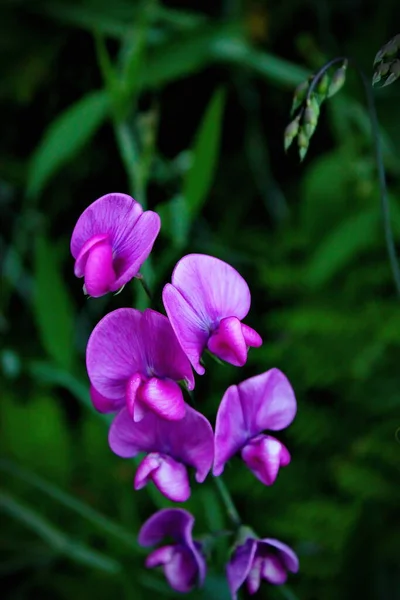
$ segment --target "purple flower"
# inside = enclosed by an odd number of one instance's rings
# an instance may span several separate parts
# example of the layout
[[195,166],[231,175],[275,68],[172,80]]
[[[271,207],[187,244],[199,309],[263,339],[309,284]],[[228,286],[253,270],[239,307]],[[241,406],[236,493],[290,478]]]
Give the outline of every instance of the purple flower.
[[147,557],[146,567],[150,568],[159,566],[163,567],[164,573],[170,586],[178,592],[189,592],[197,585],[202,585],[205,578],[206,567],[205,560],[201,552],[201,544],[193,540],[192,533],[194,518],[190,513],[182,509],[173,508],[160,510],[149,518],[143,525],[139,533],[139,544],[146,547],[159,544],[165,536],[173,538],[173,543],[157,548]]
[[288,426],[292,421],[296,413],[296,402],[293,390],[288,380],[280,370],[272,369],[262,374],[251,378],[244,381],[237,386],[233,385],[228,388],[223,397],[216,418],[214,460],[213,475],[218,476],[223,472],[225,464],[235,453],[241,451],[241,456],[256,477],[266,485],[272,485],[276,479],[280,466],[286,466],[290,461],[290,454],[284,445],[275,438],[261,433],[265,430],[280,430]]
[[287,545],[277,540],[268,538],[260,540],[249,538],[243,544],[238,546],[234,552],[227,566],[227,575],[229,587],[232,595],[233,600],[237,599],[237,592],[245,581],[249,593],[253,594],[257,592],[263,579],[272,584],[278,585],[285,583],[287,576],[287,571],[295,573],[298,571],[299,563],[297,556]]
[[144,311],[128,308],[120,308],[106,315],[95,327],[88,341],[86,356],[87,369],[91,384],[91,397],[95,408],[102,412],[110,412],[117,411],[126,406],[135,421],[140,421],[148,410],[153,411],[165,419],[178,420],[185,416],[186,405],[178,381],[185,380],[188,389],[194,389],[194,378],[190,363],[180,347],[168,319],[163,315],[150,309]]
[[160,218],[155,212],[149,211],[143,212],[141,205],[128,195],[116,193],[106,195],[93,202],[80,216],[74,229],[71,240],[71,252],[75,260],[74,272],[77,277],[84,277],[84,291],[92,297],[99,297],[111,291],[117,291],[138,273],[141,266],[149,255],[160,229]]
[[163,292],[163,302],[172,326],[182,347],[197,373],[204,374],[205,369],[200,363],[201,354],[206,347],[219,358],[236,366],[242,366],[246,363],[248,347],[259,347],[263,341],[256,331],[240,322],[248,313],[251,300],[248,285],[238,272],[228,264],[214,257],[200,254],[191,254],[182,258],[176,265],[172,275],[172,283],[165,286]]
[[135,489],[142,489],[150,479],[161,492],[172,501],[181,502],[186,501],[190,495],[190,488],[186,465],[193,467],[196,471],[196,480],[200,483],[204,481],[211,468],[213,460],[213,432],[210,424],[204,416],[187,405],[185,417],[178,421],[168,421],[153,413],[149,413],[138,423],[133,422],[128,410],[124,408],[117,416],[112,423],[109,434],[109,443],[112,450],[118,455],[124,458],[131,458],[142,452],[148,453],[137,470],[134,482]]

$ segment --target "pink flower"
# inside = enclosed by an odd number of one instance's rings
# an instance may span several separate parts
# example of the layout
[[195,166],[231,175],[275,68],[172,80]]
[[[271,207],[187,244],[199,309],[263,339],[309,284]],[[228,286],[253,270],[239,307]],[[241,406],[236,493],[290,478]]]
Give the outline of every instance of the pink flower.
[[138,423],[133,422],[127,408],[123,409],[116,417],[111,426],[109,434],[109,443],[112,450],[118,455],[124,458],[131,458],[142,452],[148,453],[137,470],[134,482],[135,489],[142,489],[151,479],[158,489],[169,499],[176,502],[186,501],[190,495],[190,487],[186,465],[196,469],[196,480],[200,483],[204,481],[211,468],[213,460],[213,432],[210,424],[204,416],[187,405],[185,417],[178,421],[168,421],[153,413],[149,413]]
[[235,550],[227,566],[227,575],[229,587],[232,595],[233,600],[237,599],[237,592],[242,585],[246,582],[247,587],[249,594],[254,594],[258,591],[262,578],[270,583],[277,585],[285,583],[287,576],[287,571],[297,573],[299,566],[299,562],[296,555],[289,546],[277,540],[268,538],[259,540],[252,538],[248,538],[245,543],[238,546]]
[[148,557],[146,561],[146,567],[151,568],[161,566],[169,584],[177,592],[190,592],[196,585],[201,586],[204,582],[206,570],[206,563],[201,551],[201,544],[193,540],[192,533],[194,518],[187,510],[173,508],[160,510],[148,519],[143,525],[139,533],[139,544],[146,547],[159,544],[165,536],[172,538],[173,543],[157,548]]
[[84,277],[84,291],[92,297],[99,297],[111,291],[116,291],[137,275],[141,266],[149,255],[160,229],[160,218],[155,212],[149,211],[143,212],[141,205],[128,195],[116,193],[106,195],[93,202],[80,216],[74,229],[71,240],[71,252],[75,260],[74,272],[77,277]]
[[296,402],[293,390],[289,382],[283,373],[277,369],[272,369],[262,374],[251,378],[244,381],[237,386],[233,385],[228,388],[223,397],[216,418],[214,460],[213,475],[218,476],[223,472],[225,464],[233,455],[240,451],[244,461],[257,478],[266,485],[272,485],[276,478],[280,467],[290,463],[290,454],[284,445],[274,437],[261,433],[266,430],[278,431],[288,426],[292,421],[296,413]]
[[191,254],[182,258],[176,265],[172,275],[172,283],[165,286],[163,292],[163,302],[172,326],[183,349],[197,373],[204,374],[205,369],[200,363],[201,355],[205,348],[221,359],[236,366],[242,366],[246,363],[248,347],[259,347],[262,343],[261,337],[251,328],[240,322],[249,312],[251,298],[247,283],[235,269],[226,263],[214,257],[200,254]]
[[115,412],[126,406],[135,421],[141,420],[147,411],[153,411],[163,418],[171,420],[179,420],[185,416],[186,406],[181,389],[177,382],[184,380],[189,390],[194,388],[193,373],[189,362],[182,350],[167,318],[158,312],[148,309],[142,313],[138,310],[129,308],[120,308],[106,315],[95,327],[88,341],[86,355],[87,370],[91,384],[91,396],[94,406],[101,412]]

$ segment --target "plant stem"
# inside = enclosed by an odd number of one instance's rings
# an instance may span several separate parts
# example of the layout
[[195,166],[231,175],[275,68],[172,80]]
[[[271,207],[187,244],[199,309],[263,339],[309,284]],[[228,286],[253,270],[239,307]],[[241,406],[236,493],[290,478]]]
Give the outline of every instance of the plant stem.
[[153,301],[152,294],[148,285],[142,274],[139,274],[135,277],[138,279],[142,286],[144,290],[150,301]]
[[307,101],[310,97],[319,81],[327,70],[336,63],[348,60],[356,69],[361,79],[366,96],[369,115],[370,115],[372,139],[378,173],[379,190],[382,216],[386,245],[393,277],[397,293],[400,297],[400,272],[393,234],[390,221],[390,209],[387,188],[386,175],[384,166],[382,148],[377,115],[371,83],[361,68],[351,58],[343,57],[336,57],[324,65],[317,73],[310,84],[307,96]]
[[241,520],[238,512],[234,504],[228,489],[220,476],[218,477],[213,477],[214,482],[224,504],[228,515],[231,520],[236,527],[239,527],[241,524]]
[[366,96],[371,122],[371,130],[377,168],[380,194],[381,208],[386,244],[393,276],[397,293],[400,297],[400,274],[394,239],[390,221],[390,208],[387,189],[386,175],[384,166],[382,148],[376,109],[371,83],[364,73],[358,66],[353,64],[357,70],[362,81]]

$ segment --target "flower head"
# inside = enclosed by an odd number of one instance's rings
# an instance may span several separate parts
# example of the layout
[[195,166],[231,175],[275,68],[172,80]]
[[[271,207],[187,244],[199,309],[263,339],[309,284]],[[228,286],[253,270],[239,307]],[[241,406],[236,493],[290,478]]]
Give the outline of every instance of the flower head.
[[192,369],[176,338],[168,319],[163,315],[150,309],[144,311],[128,308],[120,308],[106,315],[95,327],[88,341],[86,356],[87,369],[91,384],[91,397],[96,408],[102,412],[114,412],[126,406],[135,421],[139,421],[148,410],[153,411],[165,419],[176,420],[183,418],[186,407],[181,389],[177,382],[184,379],[189,390],[194,388],[194,381]]
[[133,422],[128,410],[124,408],[117,416],[112,423],[109,434],[109,443],[112,450],[118,455],[125,458],[135,457],[140,452],[148,453],[137,470],[134,482],[135,489],[141,489],[151,480],[166,497],[173,501],[180,502],[186,501],[190,495],[190,488],[186,465],[193,467],[196,471],[196,479],[199,483],[203,482],[212,466],[213,458],[213,432],[210,424],[206,418],[187,405],[185,417],[178,421],[168,421],[153,413],[149,413],[138,423]]
[[200,254],[191,254],[182,258],[177,264],[172,275],[172,283],[165,286],[163,292],[163,302],[172,326],[182,347],[197,373],[204,374],[204,368],[200,363],[201,353],[207,348],[219,358],[236,366],[243,366],[247,359],[248,347],[259,347],[262,343],[261,337],[251,328],[240,322],[249,312],[251,298],[247,283],[235,269],[226,263],[214,257]]
[[139,544],[146,547],[158,544],[167,536],[173,539],[171,544],[157,548],[146,559],[146,568],[161,566],[169,584],[173,589],[179,592],[188,592],[198,585],[202,585],[205,578],[206,567],[205,560],[201,552],[201,545],[192,539],[192,531],[194,523],[194,518],[187,510],[173,508],[160,510],[149,518],[143,525],[139,533]]
[[93,202],[80,216],[74,229],[71,240],[71,252],[75,260],[74,272],[77,277],[84,277],[84,288],[87,294],[94,297],[99,297],[111,291],[117,291],[138,273],[141,266],[149,255],[160,229],[160,218],[155,212],[149,211],[143,212],[141,205],[128,195],[116,193],[106,195]]
[[227,575],[229,587],[232,595],[233,600],[237,599],[237,592],[242,585],[246,582],[249,594],[253,594],[257,592],[263,579],[272,584],[278,585],[285,583],[288,571],[295,573],[298,571],[299,565],[298,559],[296,555],[289,546],[277,540],[268,538],[259,540],[252,538],[248,538],[245,542],[236,548],[227,566]]
[[296,412],[296,402],[293,390],[289,382],[283,373],[277,369],[272,369],[264,373],[246,380],[238,385],[230,386],[225,393],[221,402],[216,418],[214,460],[213,475],[218,476],[223,472],[225,464],[233,455],[240,451],[242,458],[258,479],[267,485],[271,485],[276,479],[280,466],[286,466],[290,461],[290,454],[284,445],[274,437],[261,433],[266,430],[280,430],[288,426],[292,421]]

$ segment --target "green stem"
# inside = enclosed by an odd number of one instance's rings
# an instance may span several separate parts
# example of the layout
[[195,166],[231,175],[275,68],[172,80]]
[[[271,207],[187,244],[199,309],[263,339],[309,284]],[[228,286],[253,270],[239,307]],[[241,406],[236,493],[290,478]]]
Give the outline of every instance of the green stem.
[[220,476],[218,477],[213,477],[214,482],[224,504],[228,515],[231,520],[236,527],[238,527],[241,525],[241,521],[240,516],[234,504],[228,489]]
[[144,291],[151,302],[153,299],[152,294],[148,285],[142,274],[139,274],[135,277],[138,279],[142,286]]
[[336,63],[348,60],[357,70],[361,79],[367,99],[367,103],[371,124],[372,139],[378,173],[379,189],[381,209],[386,245],[393,277],[397,293],[400,297],[400,273],[393,233],[390,221],[390,208],[388,196],[387,186],[379,127],[375,103],[370,82],[363,71],[351,58],[343,57],[337,57],[328,62],[320,69],[311,82],[307,95],[307,99],[309,99],[316,86],[327,70]]
[[392,273],[396,288],[397,293],[400,297],[400,274],[394,239],[390,221],[390,208],[387,187],[386,176],[383,159],[382,147],[379,129],[379,126],[376,109],[371,83],[362,70],[356,65],[354,65],[357,69],[363,84],[366,96],[371,122],[371,130],[376,162],[378,173],[381,207],[386,244],[390,262]]

